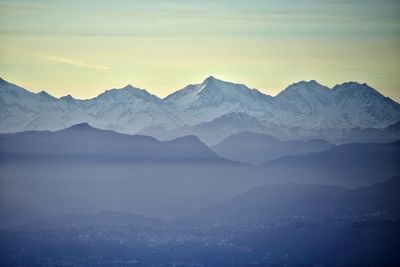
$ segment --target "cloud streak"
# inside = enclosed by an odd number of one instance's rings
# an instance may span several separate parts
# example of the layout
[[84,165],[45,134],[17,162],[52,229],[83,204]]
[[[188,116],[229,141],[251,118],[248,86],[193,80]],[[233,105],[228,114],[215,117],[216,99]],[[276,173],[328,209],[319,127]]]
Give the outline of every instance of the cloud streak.
[[52,61],[58,62],[62,63],[79,67],[93,69],[106,70],[110,70],[110,68],[106,66],[98,64],[95,64],[89,63],[75,59],[61,57],[55,56],[42,56],[42,57]]
[[72,58],[68,58],[60,56],[52,55],[48,55],[44,54],[17,48],[14,48],[6,47],[6,49],[16,52],[21,53],[38,58],[44,59],[56,62],[74,66],[82,68],[92,69],[103,70],[110,70],[110,67],[104,65],[98,64],[90,63],[80,60]]

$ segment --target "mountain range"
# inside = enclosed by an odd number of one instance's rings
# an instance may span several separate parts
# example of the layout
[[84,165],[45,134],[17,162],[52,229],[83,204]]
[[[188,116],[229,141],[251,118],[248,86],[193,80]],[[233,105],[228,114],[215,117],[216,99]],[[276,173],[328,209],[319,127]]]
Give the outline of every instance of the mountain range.
[[195,136],[186,136],[168,141],[159,141],[152,137],[139,135],[130,135],[122,134],[109,130],[102,130],[94,128],[86,123],[82,123],[57,131],[30,131],[18,133],[4,134],[0,134],[0,161],[26,161],[31,160],[38,161],[40,160],[45,161],[82,162],[139,163],[149,162],[153,163],[168,162],[189,162],[193,161],[200,162],[229,162],[221,158]]
[[307,219],[312,218],[327,219],[331,221],[336,217],[348,216],[348,218],[362,216],[374,217],[375,216],[383,215],[389,218],[396,218],[400,213],[399,197],[400,191],[400,176],[396,176],[382,182],[351,190],[336,186],[308,184],[286,184],[284,183],[257,187],[229,199],[223,202],[208,208],[192,217],[193,220],[204,221],[221,224],[244,224],[248,223],[253,224],[269,221],[279,221],[291,219]]
[[69,95],[57,99],[45,92],[35,93],[0,79],[0,132],[18,132],[32,130],[59,130],[80,123],[88,123],[97,128],[116,131],[121,133],[150,135],[162,140],[171,139],[190,134],[198,136],[201,140],[210,145],[215,145],[228,136],[243,131],[249,131],[268,134],[286,140],[300,139],[304,140],[317,139],[324,139],[334,143],[347,143],[362,132],[368,131],[363,140],[367,142],[372,140],[386,142],[396,140],[399,135],[383,131],[383,129],[400,121],[400,104],[384,96],[368,85],[354,82],[348,82],[329,88],[314,81],[302,81],[289,86],[276,96],[266,95],[256,89],[251,89],[244,85],[226,82],[210,76],[199,84],[189,85],[162,99],[144,90],[129,85],[123,88],[108,90],[94,98],[85,100],[75,99]]
[[338,185],[355,188],[356,187],[363,186],[382,181],[379,177],[391,177],[400,174],[400,167],[398,163],[400,160],[400,141],[384,144],[378,143],[362,144],[358,143],[335,146],[329,149],[307,154],[299,155],[288,155],[265,163],[260,166],[268,176],[269,180],[277,183],[284,182],[289,182],[298,183],[300,180],[303,183],[317,184]]
[[284,156],[305,154],[309,154],[314,152],[318,152],[332,148],[334,145],[322,140],[298,141],[282,141],[272,136],[264,134],[249,132],[239,132],[241,133],[234,134],[225,139],[220,143],[212,147],[218,154],[225,158],[236,161],[254,164],[261,164]]
[[[257,133],[245,133],[232,136],[220,144],[226,149],[238,136],[244,140],[242,144],[238,143],[236,152],[242,149],[247,152],[245,161],[228,149],[223,156],[220,150],[215,147],[210,148],[194,136],[187,136],[168,141],[159,141],[150,136],[120,134],[114,131],[97,129],[85,123],[81,123],[62,130],[52,131],[29,131],[18,133],[0,134],[0,228],[12,226],[17,223],[54,214],[89,212],[103,210],[128,212],[156,218],[176,218],[188,215],[257,186],[276,183],[290,183],[332,185],[354,188],[373,184],[399,174],[400,143],[350,144],[335,146],[323,141],[317,140],[307,142],[295,141],[283,141],[262,135],[256,140]],[[278,158],[256,166],[245,163],[259,157],[263,160],[277,156],[282,153]],[[268,147],[275,147],[273,151]],[[231,160],[239,160],[243,163]]]

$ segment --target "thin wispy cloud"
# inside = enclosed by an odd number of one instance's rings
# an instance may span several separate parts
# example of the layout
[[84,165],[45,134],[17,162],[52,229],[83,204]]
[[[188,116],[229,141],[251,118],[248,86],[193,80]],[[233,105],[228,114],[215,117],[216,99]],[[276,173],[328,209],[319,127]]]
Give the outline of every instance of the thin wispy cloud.
[[110,70],[110,68],[106,66],[98,64],[95,64],[89,63],[75,59],[61,57],[55,56],[44,56],[42,57],[53,61],[62,63],[79,67],[92,69],[109,70]]
[[52,61],[65,64],[74,66],[82,68],[92,69],[103,70],[109,70],[111,69],[107,66],[99,64],[89,63],[78,59],[72,58],[68,58],[60,56],[54,55],[49,55],[33,51],[26,50],[18,48],[5,47],[5,49],[35,57]]

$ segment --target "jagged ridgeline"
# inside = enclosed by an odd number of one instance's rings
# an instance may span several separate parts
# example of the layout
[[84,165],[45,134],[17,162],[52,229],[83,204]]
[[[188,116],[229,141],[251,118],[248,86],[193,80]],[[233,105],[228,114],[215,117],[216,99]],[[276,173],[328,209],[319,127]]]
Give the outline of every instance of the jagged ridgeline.
[[329,88],[314,81],[302,81],[291,85],[274,97],[262,93],[256,89],[251,89],[244,85],[222,81],[211,76],[199,84],[189,85],[162,99],[144,90],[129,85],[123,88],[108,90],[92,99],[81,100],[68,96],[56,98],[45,92],[34,93],[2,80],[0,82],[0,131],[4,133],[32,130],[59,130],[76,124],[85,122],[96,128],[112,130],[122,133],[149,135],[161,140],[170,139],[186,135],[195,135],[209,145],[215,145],[230,135],[244,131],[262,133],[283,139],[323,139],[333,143],[384,141],[396,141],[399,126],[393,125],[390,132],[386,128],[400,121],[400,104],[384,96],[368,85],[354,82],[348,82]]

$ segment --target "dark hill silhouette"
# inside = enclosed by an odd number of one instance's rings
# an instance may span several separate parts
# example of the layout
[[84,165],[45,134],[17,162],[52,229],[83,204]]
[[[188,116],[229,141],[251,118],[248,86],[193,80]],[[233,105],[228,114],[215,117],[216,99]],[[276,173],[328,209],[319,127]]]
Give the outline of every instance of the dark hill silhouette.
[[215,152],[225,158],[237,161],[255,164],[261,164],[280,157],[290,155],[308,154],[314,152],[319,152],[333,147],[333,145],[323,140],[299,141],[282,141],[272,136],[264,134],[248,132],[242,132],[237,134],[232,135],[224,140],[220,143],[212,147]]
[[0,134],[0,153],[3,160],[21,159],[30,160],[37,160],[41,159],[52,160],[94,160],[127,162],[160,161],[194,161],[226,161],[219,157],[196,137],[192,136],[188,136],[169,141],[159,141],[152,137],[140,135],[130,135],[120,134],[113,131],[96,129],[85,123],[81,123],[62,130],[53,132],[47,131],[34,131],[11,134]]
[[387,144],[350,144],[338,146],[321,152],[305,155],[287,156],[273,160],[261,166],[263,170],[268,176],[271,181],[280,182],[289,182],[302,183],[339,185],[347,187],[356,187],[369,185],[381,181],[382,178],[395,176],[400,174],[400,141]]
[[351,190],[335,186],[304,184],[280,184],[257,187],[217,205],[211,207],[193,217],[193,220],[206,221],[214,223],[254,223],[266,221],[279,221],[298,218],[308,218],[321,219],[348,216],[352,217],[367,216],[372,216],[378,214],[383,214],[389,218],[397,218],[400,214],[400,176],[396,176],[386,181],[357,189]]

